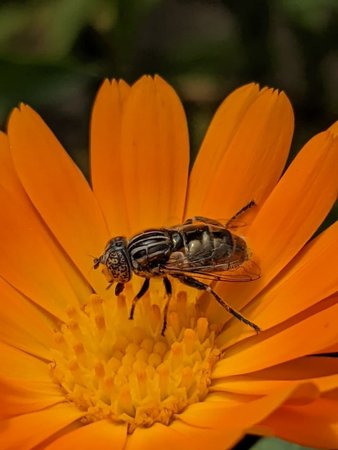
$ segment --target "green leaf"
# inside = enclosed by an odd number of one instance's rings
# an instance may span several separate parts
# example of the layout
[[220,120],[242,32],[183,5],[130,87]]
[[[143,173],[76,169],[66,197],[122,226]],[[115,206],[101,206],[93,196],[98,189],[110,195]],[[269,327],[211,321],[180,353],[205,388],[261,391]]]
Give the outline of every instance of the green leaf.
[[251,446],[251,450],[313,450],[315,449],[309,447],[305,447],[276,438],[261,438],[252,448]]

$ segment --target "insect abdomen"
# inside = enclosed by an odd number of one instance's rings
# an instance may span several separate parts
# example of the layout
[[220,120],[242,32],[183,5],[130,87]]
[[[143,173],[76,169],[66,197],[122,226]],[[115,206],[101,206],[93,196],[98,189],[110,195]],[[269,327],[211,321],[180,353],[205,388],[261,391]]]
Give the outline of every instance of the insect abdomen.
[[247,250],[245,241],[236,235],[232,234],[229,230],[209,225],[186,225],[179,231],[182,238],[182,249],[174,249],[180,252],[194,265],[201,266],[199,265],[210,266],[210,270],[214,265],[223,265],[223,270],[231,269],[243,263],[247,258]]

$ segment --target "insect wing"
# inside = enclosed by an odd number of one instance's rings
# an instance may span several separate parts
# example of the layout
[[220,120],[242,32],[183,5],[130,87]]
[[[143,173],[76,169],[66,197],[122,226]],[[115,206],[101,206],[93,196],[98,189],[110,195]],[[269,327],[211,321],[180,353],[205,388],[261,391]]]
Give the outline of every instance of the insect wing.
[[247,260],[242,264],[234,268],[229,268],[229,264],[200,265],[196,266],[188,262],[190,261],[185,261],[179,264],[168,264],[163,267],[164,271],[169,274],[182,274],[198,278],[214,281],[239,282],[244,282],[253,281],[260,278],[260,269],[256,262],[252,260]]
[[251,260],[248,260],[239,266],[230,269],[226,269],[221,265],[213,266],[213,270],[210,268],[211,271],[209,273],[209,267],[204,267],[204,270],[198,270],[193,273],[196,278],[200,278],[218,281],[235,282],[245,282],[252,281],[256,280],[260,278],[260,270],[258,264]]

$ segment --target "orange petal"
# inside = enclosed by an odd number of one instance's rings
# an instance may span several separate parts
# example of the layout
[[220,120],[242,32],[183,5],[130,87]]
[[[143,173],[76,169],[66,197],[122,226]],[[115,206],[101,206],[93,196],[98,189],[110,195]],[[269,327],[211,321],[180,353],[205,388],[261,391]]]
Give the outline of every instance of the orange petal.
[[117,82],[116,79],[110,82],[106,80],[99,90],[94,104],[91,121],[91,141],[90,145],[91,153],[91,175],[94,192],[103,210],[109,229],[111,235],[120,235],[128,232],[128,221],[126,207],[126,202],[123,183],[121,164],[121,148],[120,144],[121,134],[122,116],[125,103],[129,93],[129,86],[122,81]]
[[[24,187],[34,205],[48,226],[67,253],[76,264],[84,276],[88,278],[92,263],[91,255],[98,255],[102,250],[102,246],[108,236],[103,219],[92,193],[83,175],[70,158],[52,133],[36,112],[22,104],[20,109],[15,109],[10,118],[8,128],[10,142],[15,168]],[[97,277],[98,281],[102,279],[101,275]]]
[[50,380],[48,362],[39,358],[35,357],[30,354],[15,348],[0,341],[0,352],[1,356],[0,375],[6,378],[10,378],[19,379],[40,381],[44,382]]
[[338,342],[334,344],[321,350],[320,353],[325,354],[331,354],[338,353]]
[[319,448],[331,449],[338,448],[338,402],[334,400],[322,398],[317,400],[310,404],[297,406],[286,406],[277,411],[262,422],[254,431],[260,434],[277,436],[281,438],[298,444],[304,446]]
[[65,318],[65,305],[77,303],[77,299],[66,277],[55,258],[44,228],[29,206],[7,192],[0,185],[0,201],[2,216],[0,223],[1,238],[0,243],[0,271],[3,278],[30,299],[60,319]]
[[[219,294],[230,301],[235,308],[240,309],[245,305],[259,292],[283,269],[305,244],[317,229],[328,213],[336,200],[338,192],[338,138],[334,138],[329,130],[319,134],[309,141],[297,156],[258,213],[247,234],[247,240],[261,268],[261,279],[250,283],[223,283],[218,285]],[[319,282],[312,279],[311,283]]]
[[243,374],[253,372],[259,370],[309,354],[315,353],[335,343],[337,339],[337,333],[336,318],[338,314],[338,295],[324,301],[314,307],[309,309],[308,316],[303,320],[295,318],[294,323],[290,323],[286,322],[283,326],[260,334],[243,341],[224,351],[222,360],[218,363],[213,372],[213,376],[217,378],[226,376]]
[[42,359],[35,357],[30,354],[0,342],[1,363],[0,370],[0,392],[2,409],[0,415],[5,416],[15,415],[32,411],[58,402],[63,399],[62,393],[52,381],[49,372],[48,362]]
[[159,77],[142,77],[132,88],[127,101],[123,118],[121,144],[122,151],[121,158],[121,167],[124,183],[124,190],[126,197],[126,205],[131,232],[136,232],[149,227],[167,226],[182,222],[187,182],[189,150],[187,126],[183,108],[174,90]]
[[106,420],[95,422],[78,428],[61,436],[50,444],[46,446],[46,450],[72,450],[79,447],[82,450],[91,450],[95,448],[102,450],[121,450],[125,448],[127,436],[127,431],[126,426],[120,425],[116,425]]
[[3,450],[11,450],[15,449],[26,450],[30,450],[37,445],[47,439],[55,433],[77,420],[84,414],[77,409],[73,408],[69,403],[59,405],[40,411],[18,416],[2,421],[0,425],[0,448]]
[[198,427],[202,427],[214,429],[220,427],[228,430],[235,429],[244,431],[262,420],[287,400],[298,388],[294,386],[290,386],[259,399],[255,398],[250,399],[241,397],[230,396],[230,401],[227,400],[227,395],[218,394],[218,396],[214,394],[209,395],[205,401],[191,405],[181,414],[177,415],[180,419],[188,424]]
[[51,358],[50,348],[52,343],[52,331],[55,326],[54,322],[14,289],[0,278],[0,307],[1,311],[0,318],[0,341],[6,343],[38,357],[47,359]]
[[330,130],[332,132],[333,136],[338,137],[338,121],[337,121],[331,125]]
[[157,450],[160,448],[163,450],[170,450],[174,448],[179,450],[184,449],[204,450],[211,447],[214,450],[223,450],[226,448],[231,448],[242,437],[243,433],[237,429],[216,430],[208,428],[200,428],[189,425],[178,420],[175,420],[168,426],[157,423],[149,428],[137,428],[133,434],[128,438],[126,450]]
[[266,395],[274,392],[278,389],[282,389],[288,386],[299,384],[299,382],[309,382],[314,383],[321,393],[329,390],[338,385],[338,362],[337,358],[307,356],[249,374],[223,378],[218,380],[214,378],[214,382],[211,387],[211,392],[231,392],[246,395]]
[[330,130],[317,135],[307,143],[303,149],[297,156],[263,206],[249,230],[247,238],[254,252],[260,260],[262,275],[266,282],[278,273],[304,245],[317,229],[327,215],[337,198],[338,192],[338,138],[333,138]]
[[289,101],[283,92],[281,93],[266,88],[260,91],[257,85],[249,84],[236,90],[225,99],[216,113],[203,142],[192,171],[189,186],[186,216],[202,215],[215,218],[230,218],[240,209],[253,199],[259,206],[269,194],[281,175],[288,155],[294,125],[293,112]]
[[20,188],[14,169],[10,154],[8,139],[7,135],[0,131],[0,182],[1,186],[5,187],[10,194],[15,194]]
[[[338,285],[338,253],[334,249],[338,248],[338,222],[336,222],[307,245],[303,249],[270,285],[250,304],[242,310],[244,316],[249,317],[264,330],[284,321],[335,293]],[[239,340],[243,332],[243,323],[233,319],[222,335],[222,341],[228,346]]]
[[[26,254],[29,259],[29,266],[33,265],[33,259],[41,262],[37,268],[40,272],[35,274],[34,278],[43,277],[47,282],[49,276],[58,276],[61,268],[79,299],[83,299],[87,298],[89,294],[89,287],[85,279],[81,277],[77,268],[71,262],[41,219],[26,193],[15,171],[9,147],[8,138],[5,134],[0,133],[0,185],[7,194],[5,203],[9,203],[10,210],[13,212],[8,215],[14,216],[15,225],[13,230],[22,224],[22,218],[24,218],[27,228],[21,230],[21,234],[24,233],[26,237],[28,229],[31,236],[37,236],[33,254]],[[24,257],[17,258],[18,253],[23,254],[24,247],[17,248],[18,244],[16,235],[13,231],[7,242],[1,242],[6,247],[6,251],[13,253],[12,259],[12,264],[6,263],[3,275],[9,271],[20,271],[20,267],[24,269],[25,275],[27,270],[27,264],[23,261]],[[43,272],[42,270],[41,263],[52,259],[52,253],[60,268],[48,270],[48,264]],[[4,223],[5,233],[11,234],[12,226]],[[1,207],[3,212],[2,216],[7,216],[4,203]],[[59,284],[61,288],[66,281],[59,280]],[[63,293],[66,294],[69,290],[69,286],[66,291]],[[20,289],[24,288],[21,286],[16,286]],[[50,254],[47,258],[46,251]],[[43,245],[38,244],[43,241]]]
[[61,391],[51,379],[43,382],[41,380],[33,381],[35,380],[10,379],[0,377],[0,389],[1,403],[0,418],[6,418],[29,413],[50,407],[58,403],[64,402],[65,399]]

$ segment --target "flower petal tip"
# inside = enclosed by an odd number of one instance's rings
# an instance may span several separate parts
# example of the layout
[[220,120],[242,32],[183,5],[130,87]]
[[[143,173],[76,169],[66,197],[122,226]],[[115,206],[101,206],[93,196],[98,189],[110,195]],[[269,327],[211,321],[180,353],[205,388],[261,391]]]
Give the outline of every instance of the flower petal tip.
[[19,116],[21,113],[20,105],[19,105],[12,110],[9,116],[7,126],[7,134],[10,134],[10,132],[13,126],[15,126],[19,118]]
[[331,135],[335,138],[338,136],[338,121],[336,121],[336,122],[332,124],[330,128],[328,129]]
[[168,84],[159,74],[155,74],[153,78],[155,82],[155,83],[159,83],[163,85],[168,85]]
[[101,84],[99,89],[111,87],[109,86],[116,82],[116,80],[114,77],[113,79],[105,78]]

